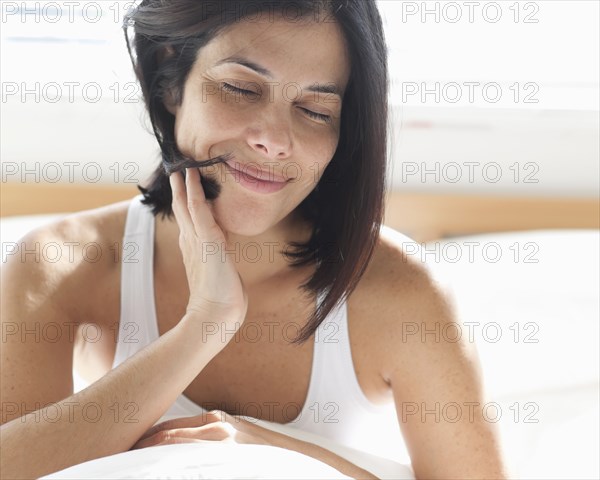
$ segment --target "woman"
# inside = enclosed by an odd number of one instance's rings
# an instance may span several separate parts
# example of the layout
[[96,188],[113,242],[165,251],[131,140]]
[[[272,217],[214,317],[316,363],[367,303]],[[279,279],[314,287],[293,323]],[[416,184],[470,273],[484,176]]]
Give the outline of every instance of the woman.
[[[403,235],[381,228],[386,167],[387,57],[380,16],[373,1],[325,0],[253,1],[145,0],[126,17],[135,34],[130,51],[163,160],[141,195],[130,201],[72,215],[54,225],[28,234],[23,242],[97,242],[109,249],[117,243],[122,254],[96,262],[47,263],[8,261],[2,273],[2,323],[19,322],[23,330],[51,325],[116,333],[102,336],[63,335],[53,341],[17,335],[6,336],[2,353],[2,472],[9,478],[40,476],[81,462],[135,448],[180,441],[219,440],[275,445],[306,453],[355,478],[369,473],[326,451],[237,418],[248,404],[260,406],[252,416],[281,424],[300,420],[312,397],[339,407],[337,422],[305,422],[302,428],[339,438],[366,417],[367,406],[394,403],[417,478],[504,478],[498,439],[480,411],[484,402],[476,355],[463,343],[440,340],[434,335],[405,335],[408,322],[427,331],[444,329],[455,321],[452,308],[424,266],[402,252]],[[407,404],[427,410],[448,404],[469,405],[471,415],[427,420],[427,414],[407,414]],[[72,357],[77,370],[94,384],[73,395]],[[152,427],[166,413],[183,414],[184,418]],[[197,417],[191,409],[203,407],[217,411]],[[323,338],[325,326],[333,326],[333,342]],[[243,326],[256,325],[260,333],[251,337]],[[348,400],[349,382],[359,386]],[[50,410],[68,413],[57,417]]]

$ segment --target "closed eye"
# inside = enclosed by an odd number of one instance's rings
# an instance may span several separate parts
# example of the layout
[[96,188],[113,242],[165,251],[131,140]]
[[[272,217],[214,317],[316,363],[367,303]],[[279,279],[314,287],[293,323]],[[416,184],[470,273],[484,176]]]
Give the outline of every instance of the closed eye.
[[256,92],[244,89],[241,89],[227,83],[223,82],[222,85],[222,89],[231,93],[246,95],[259,95]]
[[[222,89],[226,91],[231,93],[251,96],[260,94],[253,91],[238,88],[223,81],[222,85]],[[324,114],[317,113],[302,107],[299,108],[304,111],[310,117],[314,119],[323,121],[327,123],[331,123],[331,116]]]
[[312,118],[319,120],[326,121],[324,122],[329,123],[331,122],[331,118],[329,115],[321,114],[312,111],[302,107],[299,107],[304,111]]

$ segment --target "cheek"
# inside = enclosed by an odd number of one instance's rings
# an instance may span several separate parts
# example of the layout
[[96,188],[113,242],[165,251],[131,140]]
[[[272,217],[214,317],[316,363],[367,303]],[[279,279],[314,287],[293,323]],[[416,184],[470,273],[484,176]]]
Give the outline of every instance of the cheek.
[[220,137],[227,138],[235,127],[234,123],[236,118],[231,112],[220,103],[218,97],[214,99],[209,96],[203,101],[201,97],[193,98],[189,95],[177,114],[175,124],[175,134],[178,147],[184,155],[206,157],[205,147],[207,148],[206,142],[210,141],[215,132],[218,132]]
[[176,116],[174,129],[177,146],[184,155],[193,156],[192,148],[194,144],[197,133],[202,130],[203,125],[199,124],[203,117],[202,112],[198,111],[198,109],[190,107],[190,96],[186,90],[183,103],[180,107]]
[[209,125],[213,131],[227,131],[231,133],[238,132],[246,127],[256,121],[259,105],[257,102],[250,102],[244,97],[240,97],[230,93],[224,92],[216,87],[210,87],[216,89],[201,97],[199,96],[195,99],[198,111],[202,111],[203,122]]
[[181,153],[186,156],[190,156],[192,154],[191,150],[191,146],[193,143],[192,135],[188,128],[188,123],[185,117],[185,113],[180,110],[176,117],[174,131],[177,146]]
[[333,134],[331,133],[322,137],[319,142],[313,142],[312,144],[313,148],[312,153],[313,162],[311,163],[309,171],[314,184],[318,183],[323,175],[325,170],[331,161],[337,148],[338,137],[337,133]]

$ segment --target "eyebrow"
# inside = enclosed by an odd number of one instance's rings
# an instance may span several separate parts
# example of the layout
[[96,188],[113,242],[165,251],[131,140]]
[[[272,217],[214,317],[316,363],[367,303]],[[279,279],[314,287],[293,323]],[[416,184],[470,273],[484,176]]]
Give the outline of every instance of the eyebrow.
[[[235,55],[220,60],[213,66],[219,66],[228,63],[232,63],[241,65],[254,71],[259,74],[273,80],[274,75],[266,68],[241,56]],[[339,90],[333,82],[323,85],[316,82],[305,89],[311,92],[331,94],[335,95],[341,99],[341,95]]]

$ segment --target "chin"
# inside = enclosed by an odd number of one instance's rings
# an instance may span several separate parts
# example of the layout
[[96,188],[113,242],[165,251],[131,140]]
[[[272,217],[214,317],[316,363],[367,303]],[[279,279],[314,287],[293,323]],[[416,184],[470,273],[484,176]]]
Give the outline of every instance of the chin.
[[249,237],[257,236],[263,233],[272,226],[268,220],[271,216],[269,213],[256,210],[247,205],[240,207],[223,202],[218,199],[213,204],[213,214],[218,225],[228,234]]
[[260,235],[266,231],[266,228],[259,228],[255,225],[241,224],[234,224],[232,225],[222,225],[223,230],[229,235],[232,235],[244,237],[255,237]]

